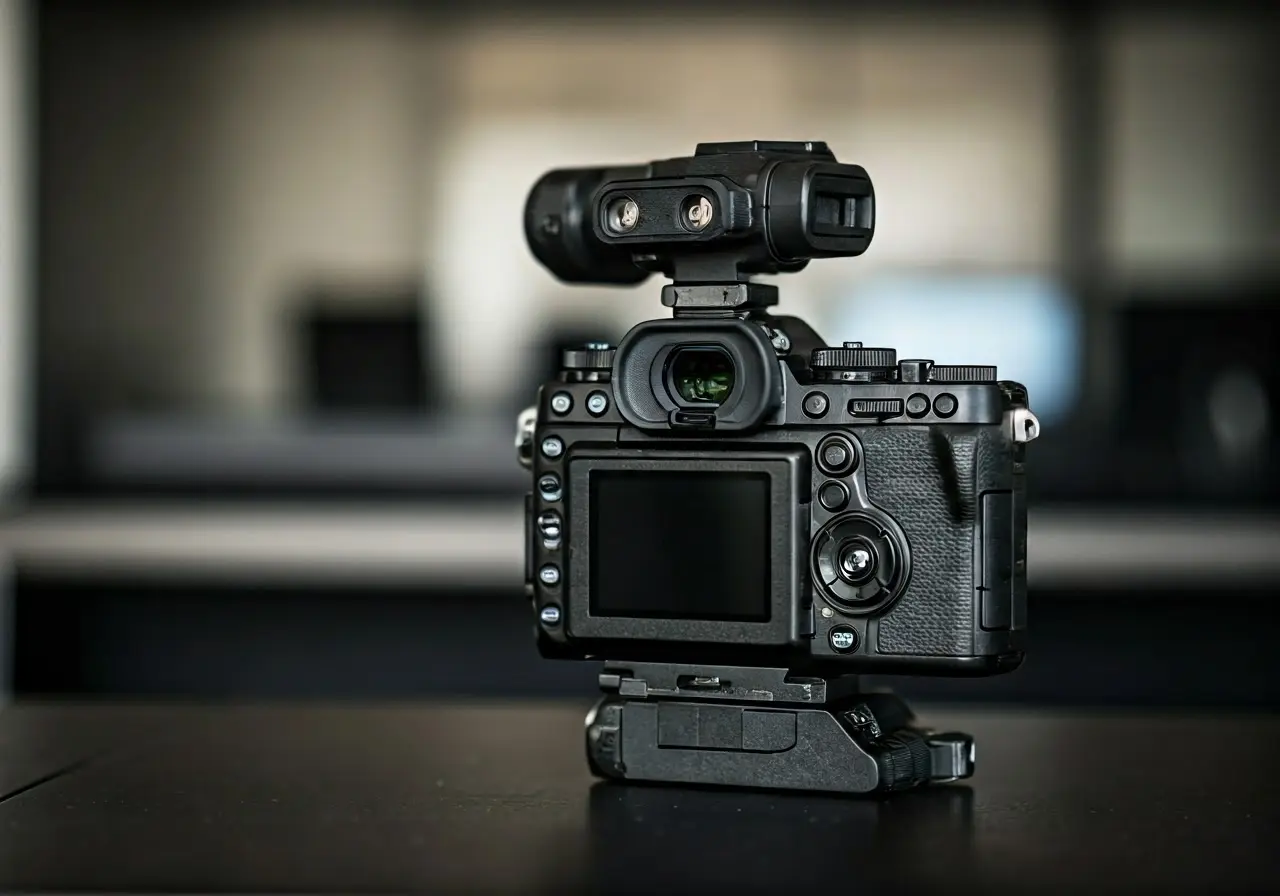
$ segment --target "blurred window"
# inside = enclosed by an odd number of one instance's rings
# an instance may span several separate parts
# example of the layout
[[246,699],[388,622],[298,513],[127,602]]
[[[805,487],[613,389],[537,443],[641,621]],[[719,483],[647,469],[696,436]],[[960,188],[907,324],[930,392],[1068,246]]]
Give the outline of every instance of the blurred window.
[[830,306],[823,334],[831,341],[856,340],[865,344],[897,348],[899,358],[926,358],[942,363],[995,364],[1001,377],[1022,382],[1028,388],[1034,410],[1044,426],[1063,419],[1070,412],[1080,389],[1083,330],[1082,316],[1075,302],[1051,279],[1034,276],[996,276],[889,275],[869,278]]

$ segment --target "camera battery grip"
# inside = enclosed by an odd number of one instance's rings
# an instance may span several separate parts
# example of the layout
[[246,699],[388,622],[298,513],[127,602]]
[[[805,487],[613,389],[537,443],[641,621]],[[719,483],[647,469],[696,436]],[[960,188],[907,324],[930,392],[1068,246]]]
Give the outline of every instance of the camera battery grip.
[[588,716],[586,734],[588,761],[594,773],[603,778],[670,783],[863,794],[903,790],[970,777],[974,769],[973,737],[960,733],[936,733],[917,726],[907,703],[890,692],[860,692],[855,675],[831,679],[797,676],[784,669],[647,663],[634,664],[607,662],[599,680],[604,694]]

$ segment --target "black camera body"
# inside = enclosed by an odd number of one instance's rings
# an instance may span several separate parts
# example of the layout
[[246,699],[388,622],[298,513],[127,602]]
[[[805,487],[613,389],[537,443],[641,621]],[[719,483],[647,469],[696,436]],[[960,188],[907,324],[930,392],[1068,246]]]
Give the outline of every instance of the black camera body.
[[753,274],[799,271],[810,259],[865,252],[874,229],[874,193],[863,168],[838,163],[823,143],[701,144],[694,156],[640,167],[551,172],[535,186],[526,208],[526,234],[538,260],[567,282],[634,283],[657,271],[673,278],[662,294],[674,317],[638,324],[615,347],[598,343],[565,353],[560,377],[541,386],[536,406],[522,414],[516,444],[534,482],[526,501],[526,578],[543,656],[726,667],[770,667],[815,676],[866,674],[986,675],[1011,671],[1022,661],[1026,628],[1025,448],[1039,431],[1023,385],[997,378],[995,367],[897,358],[895,350],[850,343],[829,347],[798,318],[770,315],[777,289],[749,281]]

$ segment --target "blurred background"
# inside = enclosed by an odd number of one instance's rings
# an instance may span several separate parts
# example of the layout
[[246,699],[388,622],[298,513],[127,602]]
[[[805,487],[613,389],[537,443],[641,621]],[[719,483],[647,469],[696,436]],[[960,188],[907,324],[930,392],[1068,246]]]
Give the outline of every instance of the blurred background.
[[985,681],[893,681],[908,695],[955,701],[1277,706],[1280,632],[1270,601],[1280,578],[1280,98],[1279,10],[1265,4],[984,4],[965,2],[743,4],[304,2],[0,2],[0,693],[69,696],[269,697],[584,696],[594,693],[594,668],[539,660],[521,587],[521,471],[513,453],[514,417],[569,343],[618,337],[634,322],[662,315],[656,280],[628,290],[560,286],[525,249],[520,212],[529,186],[548,167],[641,161],[689,153],[700,140],[819,139],[871,172],[879,199],[877,237],[863,258],[819,262],[784,281],[783,309],[808,318],[830,342],[858,339],[941,361],[994,363],[1027,385],[1045,430],[1032,449],[1032,655],[1018,673]]

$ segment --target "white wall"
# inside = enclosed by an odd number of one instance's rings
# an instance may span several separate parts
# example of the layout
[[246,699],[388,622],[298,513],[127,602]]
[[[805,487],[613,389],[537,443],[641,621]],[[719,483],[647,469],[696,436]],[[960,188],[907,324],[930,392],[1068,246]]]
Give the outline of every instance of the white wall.
[[1111,265],[1124,280],[1183,280],[1189,276],[1211,279],[1257,269],[1280,256],[1280,234],[1268,228],[1275,219],[1264,187],[1274,180],[1275,159],[1265,157],[1265,129],[1276,126],[1264,104],[1274,99],[1264,77],[1275,49],[1273,35],[1247,24],[1198,16],[1193,20],[1147,14],[1116,22],[1107,50],[1107,70],[1115,85],[1107,124],[1113,136],[1109,160],[1112,182],[1108,240]]
[[[813,263],[803,274],[786,278],[784,309],[820,322],[824,305],[857,279],[886,268],[925,267],[1037,270],[1055,263],[1057,196],[1051,48],[1047,26],[1033,19],[951,20],[934,16],[927,22],[869,18],[832,28],[738,21],[711,29],[664,29],[650,22],[610,23],[605,27],[480,29],[457,37],[452,73],[465,116],[457,121],[437,175],[442,181],[427,222],[429,264],[444,299],[451,379],[456,394],[474,405],[503,400],[536,332],[551,319],[602,313],[619,324],[661,315],[656,281],[630,291],[559,285],[529,257],[522,234],[521,209],[530,184],[550,167],[634,162],[689,153],[698,141],[740,139],[825,139],[842,159],[866,165],[876,185],[879,208],[876,240],[864,258]],[[472,346],[512,346],[481,377],[470,362]]]
[[[25,10],[23,0],[0,0],[0,500],[24,475],[28,457],[27,399],[29,391],[26,362],[27,246],[26,222],[27,182],[25,170],[26,144]],[[0,602],[0,642],[3,642],[3,608]],[[0,645],[0,668],[3,664],[3,649]]]
[[[863,15],[851,23],[784,24],[746,19],[672,28],[651,20],[529,24],[510,18],[484,25],[436,27],[415,14],[345,5],[303,15],[248,12],[210,17],[208,26],[183,37],[187,91],[169,94],[138,79],[128,132],[114,149],[127,163],[144,136],[177,119],[202,136],[164,182],[182,196],[163,208],[172,221],[138,226],[178,229],[173,262],[135,251],[140,241],[109,214],[83,215],[74,246],[94,246],[120,270],[116,279],[78,274],[74,256],[59,265],[67,294],[98,295],[119,312],[107,332],[73,308],[64,327],[81,341],[68,343],[91,377],[98,360],[127,364],[129,353],[167,358],[171,393],[200,408],[271,413],[287,405],[291,383],[284,321],[296,277],[392,277],[425,270],[440,319],[436,329],[454,395],[474,405],[504,401],[540,329],[563,317],[600,317],[619,327],[661,313],[656,279],[631,291],[559,285],[533,261],[524,244],[520,212],[530,184],[548,167],[637,161],[687,153],[702,139],[827,139],[840,157],[866,165],[876,184],[879,202],[876,240],[863,258],[818,262],[785,283],[784,308],[820,323],[830,305],[876,274],[918,270],[1037,273],[1055,269],[1059,213],[1058,134],[1052,29],[1034,16]],[[1260,154],[1257,72],[1267,56],[1263,37],[1233,26],[1164,24],[1147,17],[1117,24],[1105,59],[1118,84],[1112,103],[1114,201],[1109,208],[1111,258],[1127,276],[1201,268],[1229,270],[1276,254],[1277,234],[1264,232],[1259,184],[1268,163]],[[103,51],[122,70],[145,35],[118,35]],[[12,417],[14,351],[3,353],[0,408]],[[501,346],[482,373],[471,362],[476,346]],[[111,194],[99,207],[132,209],[128,195]],[[130,170],[118,190],[135,193],[138,174]],[[190,341],[175,351],[170,329]],[[96,169],[87,186],[112,180]]]
[[313,278],[368,287],[382,277],[413,278],[421,268],[421,196],[424,123],[431,111],[430,44],[412,17],[387,11],[343,7],[304,15],[254,15],[219,23],[207,35],[209,102],[207,128],[219,143],[207,175],[211,183],[203,236],[210,291],[221,303],[204,335],[212,344],[209,390],[226,405],[248,412],[272,411],[288,400],[291,383],[286,324],[290,299]]

